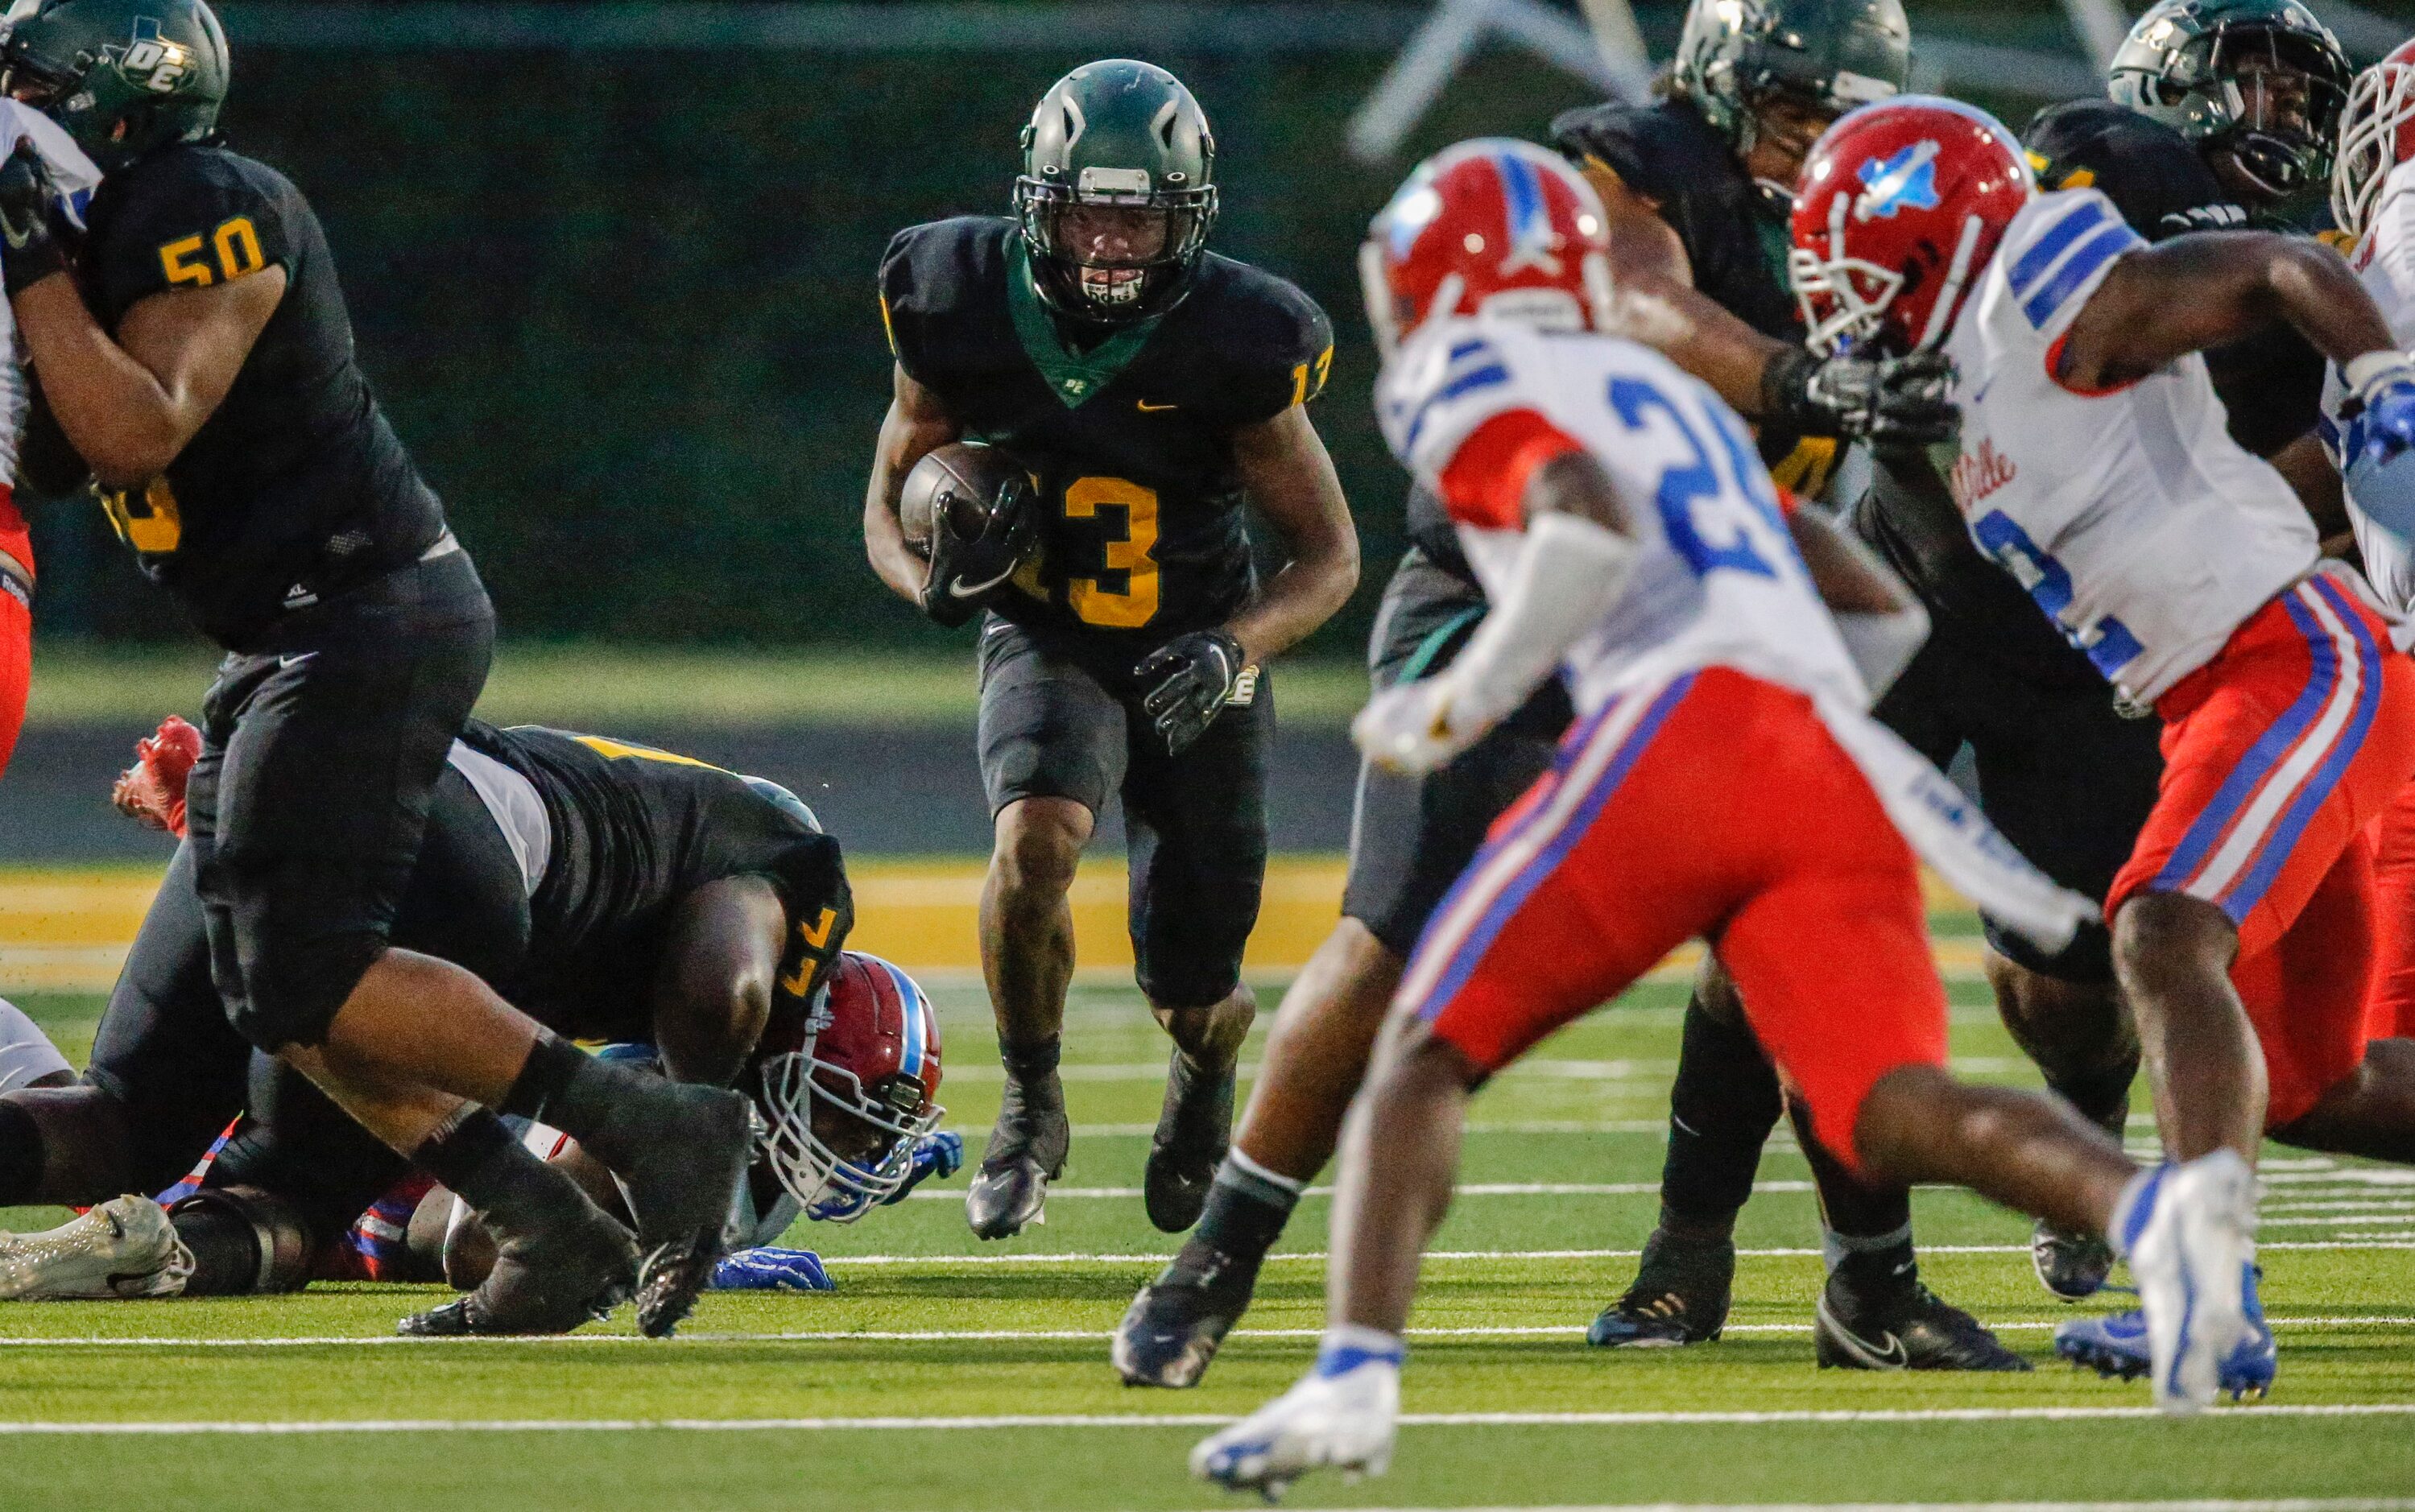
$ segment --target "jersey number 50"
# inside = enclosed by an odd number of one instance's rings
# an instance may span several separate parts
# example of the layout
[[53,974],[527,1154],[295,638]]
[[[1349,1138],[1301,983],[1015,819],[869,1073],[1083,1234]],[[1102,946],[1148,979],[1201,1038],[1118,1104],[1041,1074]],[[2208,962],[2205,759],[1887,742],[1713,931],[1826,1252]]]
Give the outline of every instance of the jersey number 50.
[[254,225],[248,217],[238,217],[220,224],[207,240],[207,250],[215,255],[215,270],[205,255],[205,238],[198,233],[162,245],[158,250],[165,276],[172,286],[209,287],[219,280],[232,281],[260,270],[266,262]]

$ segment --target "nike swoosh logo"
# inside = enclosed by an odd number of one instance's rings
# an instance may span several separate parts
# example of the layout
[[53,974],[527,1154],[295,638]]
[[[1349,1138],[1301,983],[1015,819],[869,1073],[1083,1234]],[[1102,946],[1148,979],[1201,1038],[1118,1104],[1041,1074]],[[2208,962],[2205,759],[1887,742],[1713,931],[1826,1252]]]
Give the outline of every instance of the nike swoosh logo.
[[996,587],[1012,576],[1016,567],[1011,566],[992,578],[977,585],[966,585],[960,581],[951,582],[947,590],[951,595],[959,599],[970,598]]
[[1869,1340],[1853,1335],[1854,1340],[1876,1368],[1904,1368],[1908,1363],[1908,1351],[1900,1339],[1890,1331],[1883,1334],[1884,1347],[1873,1349]]
[[1162,404],[1153,404],[1147,401],[1136,401],[1136,407],[1142,412],[1159,412],[1178,409],[1178,405],[1171,403]]
[[279,656],[278,665],[280,669],[290,669],[307,663],[319,654],[315,651],[289,656]]

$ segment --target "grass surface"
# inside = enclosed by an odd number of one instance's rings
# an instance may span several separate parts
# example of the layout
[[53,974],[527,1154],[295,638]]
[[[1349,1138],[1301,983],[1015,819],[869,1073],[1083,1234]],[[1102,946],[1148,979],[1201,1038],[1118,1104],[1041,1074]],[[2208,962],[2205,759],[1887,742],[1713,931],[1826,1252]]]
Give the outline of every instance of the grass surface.
[[[606,1432],[415,1430],[402,1443],[355,1434],[180,1436],[173,1449],[82,1435],[10,1437],[8,1482],[61,1486],[98,1452],[141,1450],[150,1495],[182,1506],[256,1506],[262,1485],[300,1505],[336,1502],[379,1464],[409,1464],[415,1498],[434,1505],[498,1496],[513,1506],[1193,1507],[1226,1500],[1185,1476],[1182,1457],[1205,1428],[1128,1419],[1244,1413],[1298,1375],[1320,1322],[1327,1199],[1312,1194],[1262,1282],[1259,1304],[1201,1388],[1182,1395],[1126,1391],[1105,1364],[1104,1336],[1173,1241],[1148,1227],[1136,1195],[1165,1045],[1129,990],[1078,989],[1069,1020],[1068,1086],[1077,1138],[1045,1226],[1004,1246],[975,1243],[962,1224],[962,1175],[850,1228],[802,1228],[789,1238],[822,1250],[842,1288],[829,1295],[711,1295],[682,1338],[662,1344],[624,1337],[627,1320],[559,1342],[391,1342],[392,1321],[433,1295],[388,1287],[318,1287],[298,1297],[0,1308],[0,1423],[496,1423],[1047,1416],[1113,1420],[1000,1428],[787,1426],[718,1432],[621,1426]],[[1738,1235],[1745,1254],[1729,1338],[1686,1352],[1606,1355],[1582,1344],[1582,1325],[1623,1287],[1650,1222],[1682,989],[1654,984],[1550,1041],[1478,1100],[1462,1181],[1583,1190],[1463,1192],[1436,1244],[1414,1324],[1415,1335],[1403,1404],[1408,1413],[1642,1414],[1616,1424],[1409,1426],[1390,1476],[1356,1487],[1311,1481],[1293,1493],[1298,1505],[1555,1505],[1634,1502],[2002,1501],[2389,1496],[2415,1492],[2415,1426],[2403,1416],[2300,1415],[2288,1409],[2415,1401],[2415,1197],[2397,1175],[2274,1151],[2266,1221],[2267,1299],[2283,1334],[2283,1378],[2272,1400],[2180,1424],[2138,1417],[1668,1421],[1652,1415],[2143,1409],[2146,1389],[2078,1375],[2050,1360],[2048,1328],[2072,1312],[2037,1289],[2021,1250],[2027,1224],[1959,1193],[1923,1191],[1915,1201],[1928,1280],[1997,1325],[2041,1368],[2021,1377],[1889,1377],[1815,1370],[1807,1328],[1820,1265],[1804,1160],[1781,1136]],[[978,992],[941,990],[951,1059],[942,1098],[977,1148],[999,1085]],[[1958,987],[1954,1051],[1966,1072],[1989,1080],[2031,1080],[1975,987]],[[80,1056],[99,1007],[89,997],[45,996],[24,1004]],[[0,1221],[29,1228],[55,1217],[27,1209]]]
[[[633,651],[622,648],[509,643],[501,650],[478,713],[493,722],[581,725],[758,726],[821,724],[869,726],[969,725],[974,718],[976,687],[969,634],[961,655],[924,656],[875,652]],[[217,660],[204,648],[46,651],[38,658],[27,717],[30,728],[102,722],[144,724],[172,710],[195,718]],[[1279,663],[1275,675],[1280,709],[1287,723],[1344,725],[1366,698],[1365,669],[1347,659]]]

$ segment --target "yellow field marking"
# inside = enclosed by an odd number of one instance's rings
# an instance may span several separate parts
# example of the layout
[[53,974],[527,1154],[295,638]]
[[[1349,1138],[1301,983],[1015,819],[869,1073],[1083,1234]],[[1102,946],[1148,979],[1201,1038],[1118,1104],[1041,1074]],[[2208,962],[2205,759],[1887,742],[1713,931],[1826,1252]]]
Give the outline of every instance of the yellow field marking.
[[[0,867],[0,991],[101,992],[110,988],[156,888],[162,867]],[[849,861],[858,919],[849,945],[891,959],[910,969],[969,973],[980,968],[975,921],[984,871],[979,860],[889,861],[875,859]],[[1246,967],[1252,975],[1281,975],[1299,969],[1338,921],[1345,867],[1340,857],[1278,857],[1268,863],[1259,923],[1247,950]],[[1127,873],[1120,860],[1100,856],[1085,863],[1071,891],[1079,958],[1085,976],[1129,973],[1133,964],[1126,920]],[[1939,965],[1951,975],[1965,976],[1980,966],[1976,941],[1954,937],[1938,942]],[[1700,961],[1700,948],[1689,945],[1654,972],[1655,981],[1681,979]],[[1942,885],[1924,877],[1928,905],[1937,911],[1968,907]]]

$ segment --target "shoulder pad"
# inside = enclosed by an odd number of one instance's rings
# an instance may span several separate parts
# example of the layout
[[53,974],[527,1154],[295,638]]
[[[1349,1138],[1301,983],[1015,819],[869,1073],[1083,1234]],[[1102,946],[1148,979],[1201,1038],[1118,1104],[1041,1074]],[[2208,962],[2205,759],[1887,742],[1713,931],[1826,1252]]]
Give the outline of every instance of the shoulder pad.
[[1612,171],[1637,194],[1662,203],[1723,178],[1743,177],[1726,145],[1689,105],[1672,100],[1640,106],[1615,102],[1567,112],[1553,120],[1551,129],[1552,147],[1581,165],[1590,160]]
[[2023,139],[2042,187],[2049,190],[2094,188],[2106,194],[2135,231],[2155,241],[2187,232],[2241,228],[2246,224],[2246,212],[2231,201],[2194,146],[2174,128],[2108,99],[2072,101],[2040,112]]

